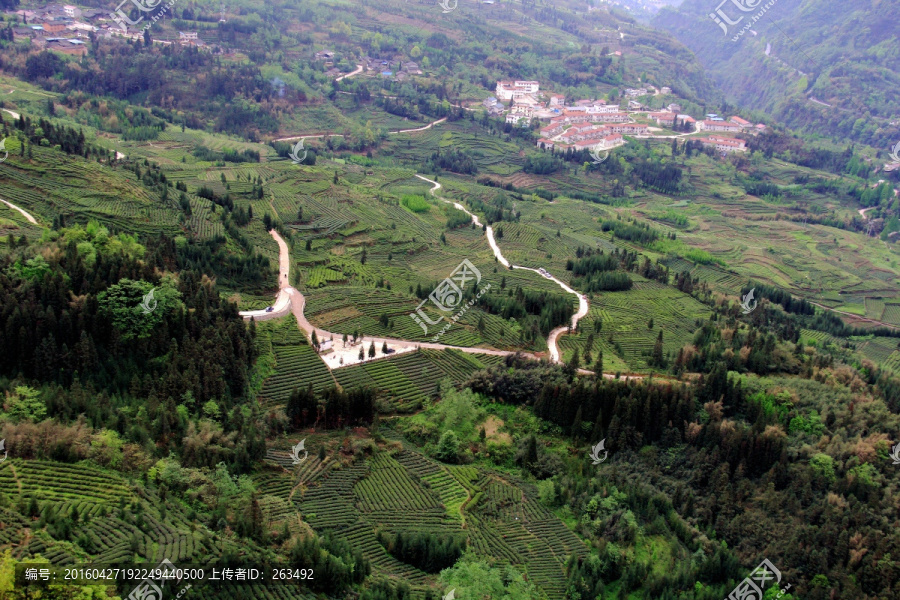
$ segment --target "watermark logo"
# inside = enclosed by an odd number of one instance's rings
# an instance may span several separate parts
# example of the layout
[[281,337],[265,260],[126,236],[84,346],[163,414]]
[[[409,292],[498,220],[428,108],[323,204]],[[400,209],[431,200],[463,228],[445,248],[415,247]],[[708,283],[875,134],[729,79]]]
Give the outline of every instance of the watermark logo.
[[144,314],[149,314],[155,310],[158,306],[158,302],[154,296],[154,292],[156,288],[152,288],[149,293],[144,296],[140,307],[143,310]]
[[4,439],[0,439],[0,449],[4,454],[3,458],[1,460],[0,458],[0,463],[1,463],[6,460],[8,456],[8,452],[5,448],[5,437]]
[[441,11],[445,14],[450,12],[456,9],[458,5],[458,0],[453,0],[452,4],[451,6],[450,0],[440,0],[439,5],[443,10]]
[[[410,317],[421,326],[425,334],[429,332],[428,325],[437,325],[446,318],[443,314],[435,320],[431,320],[423,310],[423,305],[430,300],[440,311],[446,313],[452,311],[461,305],[463,298],[463,290],[469,281],[474,280],[476,285],[480,282],[482,277],[480,271],[466,258],[454,271],[433,290],[429,296],[418,305],[415,313],[410,313]],[[434,341],[444,334],[454,322],[458,321],[476,301],[471,299],[461,310],[450,319],[448,324],[435,336]],[[478,298],[491,287],[490,284],[478,292]]]
[[442,600],[455,600],[455,588],[452,588],[446,595],[442,596]]
[[[774,583],[779,584],[782,578],[781,572],[767,559],[764,559],[762,563],[754,569],[750,576],[737,585],[726,600],[759,600],[763,598],[764,591],[767,586],[767,582],[774,580]],[[781,589],[775,598],[779,598],[785,594],[792,585],[788,583],[785,588]]]
[[9,154],[6,148],[5,143],[7,138],[3,138],[3,139],[0,143],[0,150],[4,153],[4,157],[0,158],[0,163],[4,162],[7,158],[8,158]]
[[[605,437],[604,439],[594,446],[593,446],[589,457],[593,460],[592,464],[596,465],[601,463],[606,460],[608,456],[608,452],[605,448]],[[599,452],[601,451],[605,452],[602,458],[599,457]]]
[[127,33],[127,29],[128,25],[136,25],[144,20],[144,15],[140,15],[138,19],[133,21],[121,7],[129,2],[133,3],[136,8],[142,12],[150,12],[156,8],[162,0],[130,0],[123,0],[116,8],[115,12],[110,13],[110,18],[119,25],[123,32]]
[[[153,569],[149,569],[149,576],[140,583],[131,592],[125,600],[162,600],[163,596],[163,588],[167,579],[179,579],[179,572],[171,561],[166,557]],[[189,584],[174,597],[179,598],[192,586]]]
[[600,144],[599,144],[588,152],[593,159],[593,164],[599,164],[605,161],[609,156],[609,152],[602,149]]
[[[763,0],[722,0],[715,10],[708,15],[723,31],[727,37],[729,33],[729,26],[734,26],[739,24],[743,20],[746,15],[740,15],[740,12],[747,13],[751,12],[757,9]],[[769,0],[744,26],[737,34],[732,37],[731,41],[735,42],[761,18],[778,0]],[[739,11],[737,19],[732,20],[724,10],[723,6],[730,3]]]
[[[305,438],[299,442],[299,443],[292,447],[291,454],[292,461],[293,465],[298,465],[305,461],[308,457],[308,451],[305,450]],[[301,451],[304,453],[302,458],[298,455]]]
[[[122,7],[130,1],[142,13],[149,13],[160,7],[162,0],[123,0],[116,8],[115,12],[109,13],[110,19],[119,25],[123,33],[128,33],[128,25],[134,26],[140,23],[144,20],[144,15],[140,14],[136,20],[132,20]],[[170,0],[162,9],[152,16],[149,22],[144,26],[144,30],[148,29],[158,20],[163,17],[178,0]]]
[[[289,155],[292,161],[296,164],[300,164],[306,159],[307,155],[307,150],[304,149],[303,140],[302,138],[298,143],[293,146],[291,151]],[[302,149],[303,153],[302,157],[299,156],[299,152],[300,152]]]
[[[900,442],[896,446],[892,447],[892,451],[890,457],[893,461],[894,465],[900,464]],[[2,449],[2,442],[0,442],[0,449]]]
[[[890,156],[892,158],[893,164],[900,166],[900,142],[898,142],[892,149]],[[2,144],[0,144],[0,149],[3,149]]]
[[[755,288],[752,288],[747,294],[742,297],[741,306],[742,312],[746,315],[752,312],[757,307],[757,303],[754,299]],[[752,301],[752,305],[750,304]]]

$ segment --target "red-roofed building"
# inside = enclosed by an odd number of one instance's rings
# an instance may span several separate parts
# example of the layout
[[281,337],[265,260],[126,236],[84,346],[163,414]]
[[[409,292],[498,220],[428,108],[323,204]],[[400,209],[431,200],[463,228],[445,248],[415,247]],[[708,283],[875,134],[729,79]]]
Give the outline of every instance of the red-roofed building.
[[655,112],[653,113],[649,113],[647,117],[654,119],[658,125],[673,126],[676,117],[675,113],[667,112]]
[[725,121],[720,121],[704,120],[697,123],[697,129],[702,131],[725,132],[732,132],[736,133],[741,131],[741,126],[736,124]]
[[564,122],[558,122],[554,123],[555,120],[551,120],[551,124],[550,125],[540,129],[539,133],[543,137],[548,137],[546,138],[554,137],[558,135],[563,132],[564,126]]
[[740,139],[714,136],[700,139],[704,146],[714,146],[717,151],[725,153],[729,152],[744,151],[746,150],[746,142]]
[[730,116],[729,121],[738,125],[742,128],[746,128],[752,125],[749,121],[745,120],[740,117],[736,116]]
[[615,133],[631,135],[640,135],[647,134],[649,129],[648,125],[635,123],[621,123],[617,124],[608,125],[608,129],[612,132]]
[[615,147],[624,143],[624,138],[619,134],[613,134],[601,137],[594,137],[577,142],[572,145],[577,150],[582,150],[592,148],[603,150]]

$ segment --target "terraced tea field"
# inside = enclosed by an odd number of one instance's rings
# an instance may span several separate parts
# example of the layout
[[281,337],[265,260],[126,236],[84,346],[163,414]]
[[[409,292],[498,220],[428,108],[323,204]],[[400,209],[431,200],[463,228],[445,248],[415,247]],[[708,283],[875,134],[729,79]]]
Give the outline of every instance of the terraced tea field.
[[[709,318],[710,312],[705,305],[672,287],[651,281],[639,281],[639,276],[633,275],[635,282],[633,290],[595,294],[587,317],[583,320],[578,332],[560,337],[560,345],[563,351],[564,360],[568,360],[577,348],[583,361],[589,334],[593,334],[594,341],[590,350],[593,361],[597,358],[599,349],[603,351],[605,372],[621,371],[632,372],[649,368],[647,361],[656,341],[659,330],[663,330],[663,351],[674,358],[680,348],[691,341],[698,322]],[[598,320],[602,322],[602,328],[595,332],[594,325]],[[647,327],[652,318],[654,328]]]
[[[426,457],[404,442],[402,451],[380,452],[351,466],[331,470],[322,477],[310,483],[294,496],[294,502],[305,520],[318,532],[330,531],[346,539],[370,560],[375,574],[409,582],[417,595],[436,583],[436,578],[394,558],[377,542],[376,533],[379,528],[389,532],[425,531],[466,536],[468,545],[477,555],[514,565],[526,573],[531,581],[543,589],[549,600],[562,600],[565,589],[564,565],[571,555],[585,556],[589,549],[562,522],[539,504],[535,487],[469,466],[447,466]],[[270,490],[279,488],[266,484]]]
[[296,322],[292,318],[277,321],[261,322],[258,326],[258,335],[267,337],[274,357],[274,373],[266,379],[258,398],[261,405],[267,406],[285,405],[291,393],[298,388],[305,388],[311,383],[316,392],[335,385],[331,372],[296,326]]
[[371,386],[378,390],[380,396],[388,402],[394,411],[405,412],[418,408],[425,399],[435,397],[438,391],[438,383],[446,377],[455,383],[465,381],[471,374],[488,366],[482,359],[490,357],[482,355],[475,356],[454,350],[435,350],[423,349],[415,352],[338,369],[333,372],[338,382],[346,389],[358,386]]
[[[79,530],[82,540],[78,545],[55,540],[43,532],[30,536],[24,534],[25,523],[19,518],[11,517],[1,535],[4,542],[13,544],[14,556],[40,554],[55,564],[61,565],[94,561],[101,563],[130,562],[136,556],[148,561],[159,561],[165,558],[175,561],[201,563],[208,559],[212,550],[207,541],[185,517],[175,503],[163,503],[130,484],[117,473],[108,472],[86,464],[71,464],[9,458],[0,465],[0,487],[16,497],[38,499],[42,511],[51,511],[58,515],[70,515],[77,511],[81,524]],[[141,517],[136,519],[135,508]]]

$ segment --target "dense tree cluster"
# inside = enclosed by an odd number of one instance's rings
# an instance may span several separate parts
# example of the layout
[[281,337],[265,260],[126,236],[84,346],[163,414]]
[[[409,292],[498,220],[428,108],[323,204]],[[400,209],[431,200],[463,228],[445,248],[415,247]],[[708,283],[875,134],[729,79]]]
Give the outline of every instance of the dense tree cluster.
[[362,583],[371,571],[371,566],[363,556],[360,548],[354,548],[345,540],[329,536],[322,538],[313,536],[299,541],[290,549],[289,560],[293,568],[313,570],[314,576],[304,582],[315,592],[335,595],[343,593],[352,585]]
[[567,323],[574,313],[571,298],[565,294],[542,291],[524,290],[519,286],[514,290],[509,290],[508,295],[496,294],[483,294],[478,301],[478,306],[490,313],[495,314],[505,319],[514,318],[518,321],[522,322],[523,328],[532,326],[541,334],[545,336],[555,327]]
[[649,224],[644,223],[640,223],[635,220],[631,220],[631,222],[619,220],[606,220],[601,222],[601,230],[605,232],[611,231],[614,237],[627,240],[632,241],[645,246],[650,244],[659,238],[659,233],[655,230],[651,228]]
[[424,165],[431,171],[436,171],[440,169],[451,171],[456,173],[472,175],[478,173],[478,168],[473,158],[461,149],[451,149],[446,151],[433,153]]
[[83,413],[94,427],[107,427],[143,444],[152,437],[161,448],[175,448],[192,430],[191,416],[200,417],[207,402],[217,405],[215,427],[224,436],[230,429],[248,438],[237,448],[233,438],[214,458],[202,451],[194,456],[202,463],[221,460],[239,461],[242,468],[249,468],[249,458],[260,450],[255,429],[238,414],[226,417],[248,391],[248,369],[255,359],[254,333],[239,317],[236,306],[222,300],[213,282],[195,271],[184,270],[177,279],[161,278],[155,264],[138,259],[146,250],[127,235],[113,236],[94,222],[86,228],[63,229],[50,251],[30,258],[27,250],[0,258],[0,376],[23,378],[41,385],[48,416],[68,422]]
[[429,532],[399,532],[393,535],[380,529],[377,534],[378,541],[387,551],[400,561],[410,564],[428,573],[437,573],[453,565],[465,550],[465,538],[447,535],[440,535]]
[[348,392],[332,387],[324,390],[317,395],[310,384],[306,389],[299,388],[291,393],[285,411],[291,426],[296,429],[313,426],[337,429],[347,426],[371,424],[375,413],[375,391],[366,387],[354,388]]
[[772,302],[781,305],[785,311],[802,315],[811,315],[815,314],[815,307],[805,299],[799,298],[795,298],[792,294],[777,287],[755,282],[751,282],[742,287],[741,292],[742,296],[747,294],[751,289],[755,290],[754,293],[757,298],[766,298]]
[[201,145],[195,148],[192,153],[196,157],[204,161],[217,162],[229,162],[236,163],[253,162],[258,163],[260,159],[259,151],[248,149],[240,151],[230,148],[223,148],[222,151],[216,151]]

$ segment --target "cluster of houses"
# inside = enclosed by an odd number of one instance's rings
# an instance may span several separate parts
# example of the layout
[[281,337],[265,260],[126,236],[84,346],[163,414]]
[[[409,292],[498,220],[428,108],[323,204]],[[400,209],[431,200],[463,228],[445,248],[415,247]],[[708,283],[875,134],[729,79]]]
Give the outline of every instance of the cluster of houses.
[[[41,8],[12,11],[8,14],[17,16],[23,24],[13,28],[14,40],[26,39],[39,48],[80,56],[87,53],[87,39],[92,33],[108,37],[116,36],[135,40],[143,38],[143,30],[130,27],[124,30],[112,17],[114,7],[107,9],[83,9],[73,5],[49,4]],[[180,32],[178,42],[184,46],[204,47],[206,45],[198,36],[197,32]],[[174,43],[159,39],[159,43]]]
[[680,105],[674,103],[669,105],[665,111],[657,112],[649,112],[648,117],[656,122],[658,126],[674,127],[676,123],[686,127],[688,131],[694,131],[696,120],[689,115],[680,113],[681,108]]
[[564,116],[552,119],[549,125],[541,129],[537,146],[547,149],[569,149],[582,150],[588,148],[608,149],[624,144],[623,135],[646,135],[649,128],[644,124],[629,122],[627,114],[618,112],[612,113],[591,113],[567,110]]
[[[419,75],[423,73],[416,62],[393,59],[393,60],[363,56],[359,61],[364,70],[379,73],[384,78],[402,81],[414,75]],[[335,77],[342,74],[335,66],[335,52],[330,50],[323,50],[315,53],[314,60],[323,62],[328,77]]]
[[[697,131],[732,133],[752,132],[757,133],[764,131],[767,127],[763,124],[754,125],[748,121],[738,116],[731,116],[727,121],[715,114],[708,114],[707,118],[697,123]],[[711,136],[700,139],[705,146],[714,146],[718,152],[724,153],[746,151],[746,142],[740,139],[720,136]]]
[[495,96],[484,100],[483,105],[488,112],[495,115],[500,114],[506,110],[503,101],[508,101],[511,105],[506,115],[505,122],[529,126],[533,118],[549,121],[551,126],[590,122],[595,123],[622,123],[630,120],[628,115],[620,110],[618,105],[608,104],[603,100],[579,100],[570,106],[566,104],[564,94],[541,94],[538,81],[499,81],[496,86]]

